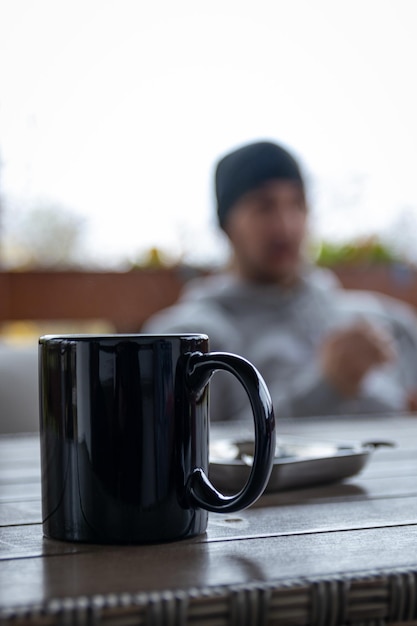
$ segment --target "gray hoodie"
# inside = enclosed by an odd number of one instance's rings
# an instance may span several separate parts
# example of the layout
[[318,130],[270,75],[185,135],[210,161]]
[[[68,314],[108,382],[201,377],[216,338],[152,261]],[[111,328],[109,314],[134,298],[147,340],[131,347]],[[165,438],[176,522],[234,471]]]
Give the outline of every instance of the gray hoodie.
[[[377,412],[388,412],[406,410],[407,391],[417,388],[417,319],[409,307],[393,299],[368,292],[349,292],[342,289],[324,273],[317,270],[305,274],[294,288],[284,289],[276,286],[248,284],[229,274],[200,279],[190,283],[177,304],[157,314],[145,324],[143,332],[162,333],[200,332],[209,335],[211,350],[236,353],[251,361],[261,373],[269,387],[277,417],[330,415]],[[365,377],[359,395],[352,399],[343,398],[323,376],[318,357],[318,349],[324,337],[334,329],[351,323],[359,318],[368,320],[385,328],[391,335],[396,346],[398,357],[396,361],[374,370]],[[212,420],[245,419],[250,414],[249,404],[241,387],[230,374],[218,372],[210,384]]]

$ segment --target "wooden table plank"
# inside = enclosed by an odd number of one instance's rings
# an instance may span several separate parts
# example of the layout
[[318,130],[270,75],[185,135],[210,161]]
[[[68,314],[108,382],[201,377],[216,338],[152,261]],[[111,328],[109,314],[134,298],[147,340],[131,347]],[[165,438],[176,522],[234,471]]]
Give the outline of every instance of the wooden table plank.
[[35,482],[31,483],[0,484],[0,507],[5,502],[20,502],[36,500],[41,500],[41,486],[40,482]]
[[[364,499],[376,499],[398,497],[412,497],[417,494],[417,461],[407,455],[403,459],[397,450],[379,451],[374,453],[367,467],[358,475],[345,482],[269,494],[263,497],[255,506],[259,507],[272,506],[279,506],[304,503],[324,503],[330,501],[352,501]],[[40,478],[27,481],[24,473],[19,472],[16,468],[8,472],[4,471],[3,476],[9,476],[8,481],[0,484],[0,526],[20,523],[35,523],[40,521]],[[34,511],[38,511],[39,515],[34,517]],[[30,516],[25,518],[25,511]]]
[[[376,476],[380,477],[384,475],[389,476],[407,476],[416,475],[417,471],[417,450],[390,449],[388,450],[381,449],[371,453],[369,461],[362,471],[360,476],[371,477]],[[0,486],[5,485],[19,483],[31,483],[40,482],[41,475],[39,458],[35,457],[32,461],[9,461],[3,460],[0,464]],[[37,446],[37,442],[33,441],[32,450]]]
[[[373,477],[365,480],[358,476],[348,481],[306,488],[266,494],[250,508],[254,510],[270,507],[279,510],[286,506],[303,505],[307,506],[346,503],[348,507],[353,502],[368,502],[382,500],[388,500],[402,498],[412,502],[417,495],[417,476],[393,477]],[[0,528],[9,525],[39,523],[41,519],[40,485],[29,485],[12,485],[0,487]],[[368,504],[364,505],[371,510],[372,506]]]
[[250,539],[235,541],[201,543],[188,541],[162,545],[133,547],[103,547],[99,550],[42,558],[27,558],[2,561],[0,571],[0,606],[4,608],[44,602],[48,599],[109,594],[147,592],[174,589],[187,589],[270,581],[288,583],[295,580],[346,576],[363,572],[394,571],[417,566],[417,525],[401,527]]
[[[7,501],[10,496],[12,500],[40,497],[40,466],[38,437],[22,438],[0,437],[0,453],[6,449],[7,453],[0,463],[0,502]],[[402,481],[404,489],[407,482],[407,477],[414,477],[417,473],[417,449],[405,450],[401,447],[396,449],[381,449],[374,451],[371,455],[368,463],[359,475],[352,477],[349,482],[357,484],[361,489],[368,490],[368,479],[375,478],[379,479],[383,477],[392,478],[397,476],[406,479]],[[18,456],[22,444],[25,451],[23,457]],[[366,484],[362,481],[366,479]]]
[[39,435],[34,433],[35,434],[28,434],[0,435],[0,467],[2,467],[4,463],[23,462],[23,463],[35,461],[37,464],[39,461],[39,456],[40,452],[39,443]]
[[[391,500],[376,500],[371,503],[366,501],[348,502],[331,502],[324,504],[293,505],[276,507],[269,507],[256,509],[252,508],[235,514],[210,514],[207,533],[191,540],[193,543],[226,541],[305,534],[324,533],[345,530],[353,530],[417,524],[417,497],[411,498],[395,498]],[[95,546],[89,547],[83,544],[53,541],[42,538],[42,529],[38,519],[38,524],[12,525],[0,528],[0,560],[23,558],[82,552],[100,549]]]
[[11,467],[6,469],[1,470],[0,481],[0,485],[10,485],[26,483],[27,484],[39,484],[41,479],[40,468],[16,467]]
[[0,503],[0,541],[2,536],[2,527],[33,524],[38,524],[42,522],[41,503],[40,499],[29,501],[7,502]]

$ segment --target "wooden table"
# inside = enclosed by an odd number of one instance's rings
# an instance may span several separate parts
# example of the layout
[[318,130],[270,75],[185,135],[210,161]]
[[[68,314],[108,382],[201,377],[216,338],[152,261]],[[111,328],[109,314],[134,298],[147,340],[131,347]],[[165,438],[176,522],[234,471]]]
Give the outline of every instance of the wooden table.
[[[303,434],[315,439],[344,440],[390,439],[396,441],[397,448],[376,450],[362,473],[342,483],[288,491],[265,496],[251,509],[232,515],[211,515],[207,533],[191,540],[161,545],[122,547],[72,544],[43,539],[41,528],[39,452],[37,436],[5,436],[0,439],[0,623],[51,625],[55,624],[162,625],[203,624],[207,626],[281,624],[348,625],[417,624],[417,418],[412,416],[283,421],[278,426],[280,434]],[[227,432],[218,426],[217,436]]]

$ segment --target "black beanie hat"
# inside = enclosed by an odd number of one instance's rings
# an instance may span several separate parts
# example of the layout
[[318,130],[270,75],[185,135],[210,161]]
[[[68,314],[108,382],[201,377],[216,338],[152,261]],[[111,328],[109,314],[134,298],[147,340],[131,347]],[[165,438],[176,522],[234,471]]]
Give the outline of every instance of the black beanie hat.
[[258,187],[268,180],[276,179],[296,181],[303,187],[303,181],[299,166],[295,160],[285,149],[278,145],[270,142],[257,142],[242,147],[228,154],[218,162],[215,173],[215,186],[217,202],[217,210],[220,226],[224,227],[225,221],[230,209],[243,194]]

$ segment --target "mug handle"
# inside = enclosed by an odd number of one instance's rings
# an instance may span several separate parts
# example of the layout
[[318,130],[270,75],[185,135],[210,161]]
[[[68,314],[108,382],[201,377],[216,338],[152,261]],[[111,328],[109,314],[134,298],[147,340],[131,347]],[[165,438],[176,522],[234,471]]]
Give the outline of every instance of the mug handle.
[[237,494],[230,496],[223,495],[214,487],[202,468],[195,468],[188,479],[186,487],[187,499],[193,504],[212,512],[228,513],[243,509],[249,506],[258,499],[264,490],[271,474],[276,445],[275,432],[275,422],[271,398],[266,385],[261,375],[251,363],[245,359],[236,355],[221,352],[203,353],[196,352],[190,355],[186,372],[186,378],[188,386],[192,393],[198,395],[203,392],[213,373],[217,370],[225,370],[234,375],[241,383],[247,392],[252,408],[255,430],[255,446],[253,462],[250,474],[245,485]]

